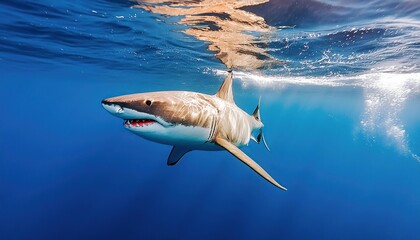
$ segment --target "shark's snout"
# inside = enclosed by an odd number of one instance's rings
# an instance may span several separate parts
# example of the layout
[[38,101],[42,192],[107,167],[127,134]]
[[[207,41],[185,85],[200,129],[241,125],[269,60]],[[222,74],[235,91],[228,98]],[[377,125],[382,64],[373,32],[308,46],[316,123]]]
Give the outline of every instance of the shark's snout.
[[121,115],[123,112],[124,114],[124,108],[118,104],[113,103],[107,99],[106,99],[102,101],[102,105],[106,111],[107,110],[110,113],[116,116]]

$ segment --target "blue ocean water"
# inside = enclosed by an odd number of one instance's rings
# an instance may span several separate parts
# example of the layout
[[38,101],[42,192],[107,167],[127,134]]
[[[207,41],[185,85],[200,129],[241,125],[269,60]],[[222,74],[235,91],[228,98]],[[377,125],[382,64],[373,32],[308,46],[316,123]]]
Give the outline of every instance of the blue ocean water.
[[2,103],[0,123],[0,239],[296,239],[420,239],[420,91],[420,5],[414,1],[317,1],[313,0],[287,1],[275,0],[250,10],[265,18],[267,23],[278,28],[273,34],[261,37],[261,43],[273,57],[284,60],[286,64],[268,69],[251,71],[239,70],[234,72],[234,94],[237,105],[251,113],[262,95],[261,113],[267,141],[273,151],[267,152],[263,146],[252,143],[243,150],[264,168],[289,191],[281,191],[265,181],[227,152],[190,152],[176,166],[168,167],[165,163],[171,147],[143,140],[123,129],[121,121],[109,115],[99,103],[105,98],[130,93],[163,90],[189,90],[212,94],[216,92],[226,74],[225,67],[207,48],[207,44],[181,32],[186,27],[175,23],[177,18],[169,18],[131,7],[133,3],[125,0],[71,1],[24,1],[2,0],[0,4],[0,63],[1,78],[0,99]]

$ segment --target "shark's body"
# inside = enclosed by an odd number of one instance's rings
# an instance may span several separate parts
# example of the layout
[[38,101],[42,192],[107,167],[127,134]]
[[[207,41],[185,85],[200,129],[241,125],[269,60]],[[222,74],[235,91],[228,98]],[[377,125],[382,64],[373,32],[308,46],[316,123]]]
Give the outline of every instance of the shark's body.
[[186,153],[193,150],[227,150],[267,180],[281,189],[286,189],[279,184],[255,162],[239,149],[249,143],[251,138],[260,143],[260,139],[265,143],[262,133],[263,124],[260,120],[259,105],[251,116],[234,104],[232,90],[232,74],[230,73],[215,96],[200,93],[183,91],[172,91],[143,93],[127,95],[102,100],[103,107],[112,114],[125,120],[123,125],[134,133],[148,140],[174,146],[168,159],[168,165],[175,165],[182,157]]

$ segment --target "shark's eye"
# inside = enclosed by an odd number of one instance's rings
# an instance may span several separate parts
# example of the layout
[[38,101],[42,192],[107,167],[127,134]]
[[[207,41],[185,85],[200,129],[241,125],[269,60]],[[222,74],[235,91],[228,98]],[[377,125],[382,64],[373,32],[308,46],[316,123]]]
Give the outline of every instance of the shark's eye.
[[152,104],[151,100],[146,100],[145,104],[146,102],[146,105],[150,106]]

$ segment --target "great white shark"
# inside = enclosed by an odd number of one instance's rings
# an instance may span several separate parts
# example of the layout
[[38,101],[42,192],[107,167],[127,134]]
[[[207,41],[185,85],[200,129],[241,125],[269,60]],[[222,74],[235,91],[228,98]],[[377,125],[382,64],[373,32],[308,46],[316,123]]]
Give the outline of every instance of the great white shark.
[[248,144],[251,138],[259,144],[261,140],[269,151],[263,135],[263,125],[260,115],[260,101],[252,115],[247,114],[234,103],[232,88],[232,72],[230,71],[216,94],[212,95],[186,91],[167,91],[132,94],[109,98],[102,101],[103,107],[113,115],[124,120],[124,127],[130,131],[146,139],[156,142],[174,146],[167,160],[167,165],[174,165],[187,153],[193,150],[206,150],[211,151],[226,150],[240,160],[265,179],[280,189],[286,190],[261,167],[240,149]]

